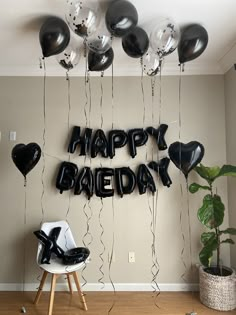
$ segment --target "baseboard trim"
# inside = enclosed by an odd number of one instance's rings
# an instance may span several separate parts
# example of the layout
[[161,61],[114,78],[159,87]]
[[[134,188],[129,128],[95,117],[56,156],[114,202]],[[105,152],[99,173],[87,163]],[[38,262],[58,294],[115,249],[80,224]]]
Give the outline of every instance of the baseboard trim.
[[[24,285],[20,283],[0,283],[0,291],[36,291],[40,283],[25,283]],[[148,283],[114,283],[115,289],[117,291],[153,291],[153,287]],[[159,284],[160,291],[199,291],[199,285],[195,283],[193,284],[170,283],[166,284],[167,283]],[[95,283],[87,283],[83,288],[84,291],[113,291],[113,287],[112,287],[111,283],[105,283],[104,289],[101,284]],[[67,283],[58,283],[56,287],[56,291],[68,291]],[[43,291],[50,291],[50,283],[46,283]],[[76,290],[75,285],[73,290]]]

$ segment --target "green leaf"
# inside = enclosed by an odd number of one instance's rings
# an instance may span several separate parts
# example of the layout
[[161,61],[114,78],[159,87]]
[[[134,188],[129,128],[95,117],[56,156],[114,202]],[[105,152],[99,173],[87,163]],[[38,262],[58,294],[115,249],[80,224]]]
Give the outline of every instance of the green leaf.
[[215,232],[204,232],[203,234],[202,232],[201,238],[201,242],[202,242],[204,246],[208,244],[213,241],[216,237],[216,236]]
[[223,165],[220,170],[219,174],[216,176],[214,177],[216,178],[222,176],[236,176],[236,166],[230,165]]
[[198,165],[195,169],[196,172],[209,183],[210,186],[214,180],[219,174],[221,169],[217,166],[211,167],[207,167],[202,164],[201,163],[199,167]]
[[213,255],[213,251],[217,249],[218,245],[216,238],[211,244],[203,247],[199,254],[199,258],[201,263],[205,266],[209,266],[210,262],[211,259]]
[[236,229],[234,228],[227,228],[226,230],[220,231],[220,234],[227,234],[236,235]]
[[209,186],[203,186],[196,183],[192,183],[189,187],[189,191],[192,193],[194,193],[198,191],[200,189],[207,190],[211,190]]
[[220,242],[222,243],[235,244],[235,242],[231,239],[226,239],[222,241]]
[[220,196],[216,195],[212,196],[208,194],[208,195],[205,196],[203,200],[203,204],[201,208],[199,208],[198,213],[198,218],[201,223],[210,229],[215,228],[219,226],[223,223],[224,215],[224,205],[221,200]]

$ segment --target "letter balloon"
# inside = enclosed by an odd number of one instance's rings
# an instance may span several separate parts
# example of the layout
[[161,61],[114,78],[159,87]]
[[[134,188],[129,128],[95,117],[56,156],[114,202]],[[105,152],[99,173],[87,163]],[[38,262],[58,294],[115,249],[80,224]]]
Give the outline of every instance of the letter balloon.
[[112,188],[106,188],[106,186],[111,185],[111,179],[107,178],[109,177],[113,177],[114,175],[114,169],[108,168],[97,168],[95,171],[95,187],[96,195],[99,197],[103,198],[108,197],[112,197],[114,194],[114,189]]
[[170,177],[168,173],[168,168],[170,160],[171,159],[164,157],[166,158],[162,158],[157,164],[155,161],[150,162],[148,165],[150,168],[157,172],[161,179],[163,186],[167,186],[168,188],[171,186],[172,182]]
[[61,227],[55,227],[50,231],[49,236],[42,230],[33,231],[35,235],[43,245],[43,249],[42,251],[40,264],[50,264],[50,259],[53,252],[58,258],[63,258],[64,254],[64,251],[58,246],[57,241],[58,238],[61,230]]
[[88,199],[90,199],[92,197],[94,188],[94,184],[93,175],[91,169],[88,167],[84,167],[80,172],[77,179],[75,186],[74,194],[77,195],[81,194],[84,190],[87,195]]
[[62,163],[59,170],[56,181],[56,188],[59,189],[61,195],[63,192],[64,191],[69,190],[74,187],[75,183],[75,178],[78,172],[78,168],[76,164],[69,162],[62,162]]
[[156,190],[156,187],[152,176],[146,165],[142,164],[141,164],[138,169],[137,178],[137,183],[139,191],[140,194],[144,194],[146,191],[148,187],[153,194]]
[[89,150],[90,143],[92,134],[92,129],[86,127],[83,135],[81,135],[81,128],[77,126],[74,126],[72,133],[72,134],[68,148],[68,152],[70,153],[74,153],[76,149],[77,145],[81,144],[80,145],[80,156],[83,156],[87,154]]
[[165,150],[167,149],[167,145],[164,136],[165,138],[165,134],[168,128],[168,125],[164,124],[162,124],[156,129],[152,127],[148,127],[146,130],[149,134],[155,137],[158,147],[159,150]]
[[115,154],[115,148],[120,148],[126,145],[127,141],[128,138],[126,132],[122,130],[111,130],[109,133],[109,145],[108,149],[110,158],[113,158]]
[[[134,172],[128,167],[124,167],[120,168],[116,168],[115,170],[115,174],[116,186],[118,194],[119,194],[122,198],[124,194],[129,194],[133,192],[135,188],[136,184],[136,178]],[[124,176],[126,179],[126,183],[124,183],[124,179],[123,181]]]
[[148,135],[146,131],[140,128],[136,129],[133,129],[129,130],[128,135],[128,137],[129,149],[131,157],[134,158],[137,154],[137,150],[136,148],[143,145],[147,142],[148,138]]
[[98,129],[95,134],[92,141],[91,146],[91,157],[94,158],[96,157],[99,152],[104,158],[108,157],[108,143],[105,135],[103,131],[104,130]]

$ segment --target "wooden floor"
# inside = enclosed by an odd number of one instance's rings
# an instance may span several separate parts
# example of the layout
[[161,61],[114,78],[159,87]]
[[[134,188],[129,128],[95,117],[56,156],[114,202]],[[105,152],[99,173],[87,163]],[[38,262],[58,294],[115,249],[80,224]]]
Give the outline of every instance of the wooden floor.
[[[236,310],[229,312],[220,312],[209,309],[201,304],[199,301],[198,294],[195,294],[183,292],[163,292],[158,296],[156,300],[158,307],[154,304],[153,294],[150,292],[116,292],[115,297],[116,302],[109,315],[139,315],[143,314],[156,315],[184,315],[191,312],[193,310],[199,315],[215,315],[219,314],[236,315]],[[66,292],[56,292],[53,311],[53,315],[100,315],[107,314],[113,302],[114,297],[113,293],[107,292],[86,292],[86,299],[88,307],[88,311],[86,312],[82,310],[82,305],[76,292],[72,295]],[[37,306],[33,305],[33,300],[35,296],[35,292],[0,292],[0,315],[11,315],[20,314],[22,305],[26,308],[27,314],[32,315],[47,315],[48,300],[49,296],[48,292],[43,292],[40,302]]]

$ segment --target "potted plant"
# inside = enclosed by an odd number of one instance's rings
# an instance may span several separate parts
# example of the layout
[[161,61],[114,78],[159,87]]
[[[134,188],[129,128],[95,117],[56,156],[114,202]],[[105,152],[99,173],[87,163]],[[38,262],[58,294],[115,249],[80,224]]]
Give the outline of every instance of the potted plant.
[[[199,254],[199,258],[202,265],[199,269],[200,301],[205,305],[211,308],[224,311],[233,310],[236,306],[236,279],[234,270],[230,268],[221,265],[221,247],[225,244],[234,244],[234,241],[227,235],[236,235],[236,229],[234,228],[221,229],[224,219],[224,213],[225,207],[218,193],[214,193],[213,185],[216,179],[223,176],[236,176],[236,166],[228,165],[224,165],[221,167],[207,167],[202,164],[194,169],[200,177],[204,179],[207,183],[207,185],[201,185],[197,183],[193,183],[189,186],[189,190],[191,193],[195,193],[200,190],[206,190],[208,193],[204,196],[202,204],[198,211],[197,215],[199,220],[210,231],[203,232],[201,235],[201,242],[203,246]],[[216,252],[216,265],[212,266],[211,262],[214,252]]]

